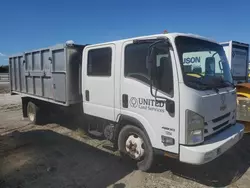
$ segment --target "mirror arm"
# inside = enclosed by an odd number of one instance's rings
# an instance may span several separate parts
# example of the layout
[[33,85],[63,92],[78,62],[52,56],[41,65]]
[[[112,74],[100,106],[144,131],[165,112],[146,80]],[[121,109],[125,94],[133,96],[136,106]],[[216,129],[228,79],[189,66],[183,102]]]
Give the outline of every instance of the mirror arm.
[[[166,100],[167,102],[167,98],[158,96],[157,95],[158,88],[157,87],[154,94],[153,91],[153,85],[152,70],[152,63],[149,68],[150,70],[150,80],[151,78],[150,91],[151,95],[155,98],[156,101],[158,99],[156,98]],[[170,46],[169,40],[165,38],[161,39],[160,39],[151,44],[148,48],[148,58],[150,61],[150,58],[152,55],[153,50],[152,50],[155,45],[159,43],[164,42],[168,43]]]
[[211,56],[213,57],[217,54],[219,53],[217,52],[216,52]]
[[150,92],[153,97],[155,97],[156,100],[156,94],[157,93],[153,94],[153,81],[151,80],[150,88]]
[[170,44],[168,39],[165,38],[161,39],[160,39],[149,45],[148,50],[149,58],[151,54],[152,53],[149,53],[153,51],[151,50],[153,46],[154,46],[159,43],[164,41],[168,43],[169,44]]
[[151,81],[150,87],[150,91],[151,95],[156,99],[154,100],[160,99],[167,100],[169,99],[165,97],[157,96],[156,94],[158,90],[156,87],[155,91],[155,95],[153,92],[153,85]]

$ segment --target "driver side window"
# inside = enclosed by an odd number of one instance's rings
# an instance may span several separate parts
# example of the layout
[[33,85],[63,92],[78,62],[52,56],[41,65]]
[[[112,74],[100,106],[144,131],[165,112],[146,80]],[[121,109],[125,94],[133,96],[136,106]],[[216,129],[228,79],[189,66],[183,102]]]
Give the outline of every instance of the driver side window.
[[[125,51],[124,73],[125,78],[131,78],[137,80],[146,84],[150,85],[151,81],[150,82],[150,77],[148,74],[148,68],[146,63],[148,52],[148,48],[150,44],[151,43],[145,43],[141,44],[130,44],[126,46]],[[156,69],[157,75],[157,84],[155,85],[158,89],[171,96],[172,98],[173,94],[173,74],[171,58],[169,54],[170,53],[165,51],[160,54],[157,55],[157,71]]]
[[143,82],[147,84],[150,84],[150,79],[148,75],[148,70],[146,66],[146,61],[148,50],[148,48],[150,44],[146,43],[144,44],[130,44],[126,46],[125,51],[125,63],[124,76],[128,78],[132,78]]

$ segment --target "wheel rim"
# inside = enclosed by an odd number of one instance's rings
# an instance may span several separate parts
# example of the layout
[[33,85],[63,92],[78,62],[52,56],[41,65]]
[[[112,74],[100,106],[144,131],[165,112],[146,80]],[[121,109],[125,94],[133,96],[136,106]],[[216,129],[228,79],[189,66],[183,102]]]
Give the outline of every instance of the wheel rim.
[[128,136],[128,137],[126,141],[126,151],[132,158],[137,160],[141,159],[144,155],[145,152],[144,147],[144,142],[142,138],[141,138],[137,135],[132,135]]
[[35,118],[35,114],[34,109],[30,104],[28,107],[28,116],[30,121],[34,121]]

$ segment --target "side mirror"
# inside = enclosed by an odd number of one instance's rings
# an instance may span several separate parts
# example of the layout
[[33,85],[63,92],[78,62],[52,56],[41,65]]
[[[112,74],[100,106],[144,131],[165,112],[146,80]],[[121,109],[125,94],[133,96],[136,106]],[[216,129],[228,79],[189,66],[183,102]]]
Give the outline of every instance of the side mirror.
[[157,62],[156,58],[158,50],[159,51],[161,51],[169,47],[170,44],[168,40],[164,39],[162,39],[160,40],[155,42],[149,46],[148,53],[146,60],[146,66],[148,69],[148,74],[150,78],[151,76],[152,81],[154,81],[157,74],[156,70],[157,68]]
[[206,74],[204,75],[213,75],[211,76],[215,75],[215,58],[213,57],[207,57],[205,63],[205,72]]
[[[150,87],[150,92],[153,97],[160,99],[166,99],[165,97],[161,97],[157,95],[159,82],[159,79],[157,79],[157,55],[167,50],[165,49],[169,47],[169,43],[166,39],[162,39],[158,41],[157,41],[150,45],[148,49],[148,53],[146,61],[146,66],[148,69],[148,73],[151,80]],[[153,91],[153,86],[155,87],[155,91]]]
[[155,47],[151,47],[149,50],[149,52],[147,58],[147,62],[148,74],[152,81],[154,81],[155,77],[156,64],[156,60]]

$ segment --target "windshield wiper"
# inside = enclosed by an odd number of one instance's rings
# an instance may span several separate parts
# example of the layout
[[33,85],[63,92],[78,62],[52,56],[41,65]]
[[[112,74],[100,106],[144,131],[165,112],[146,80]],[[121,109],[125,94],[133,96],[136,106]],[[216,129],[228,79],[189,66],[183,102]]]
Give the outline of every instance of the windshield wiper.
[[200,84],[201,84],[207,87],[208,88],[214,90],[217,94],[219,91],[219,89],[214,85],[207,84],[203,82],[200,80],[198,80]]
[[232,83],[228,81],[223,81],[223,83],[227,83],[228,84],[234,88],[236,87],[235,84]]
[[210,86],[211,90],[212,88],[217,94],[219,91],[220,90],[216,87]]
[[228,84],[232,87],[235,88],[237,86],[233,85],[235,84],[229,81],[225,80],[221,77],[221,83],[224,84]]
[[217,94],[219,91],[219,89],[210,85],[204,83],[200,80],[190,80],[189,82],[198,84],[195,86],[199,86],[200,89],[203,89],[201,88],[206,89],[211,89],[215,91]]

